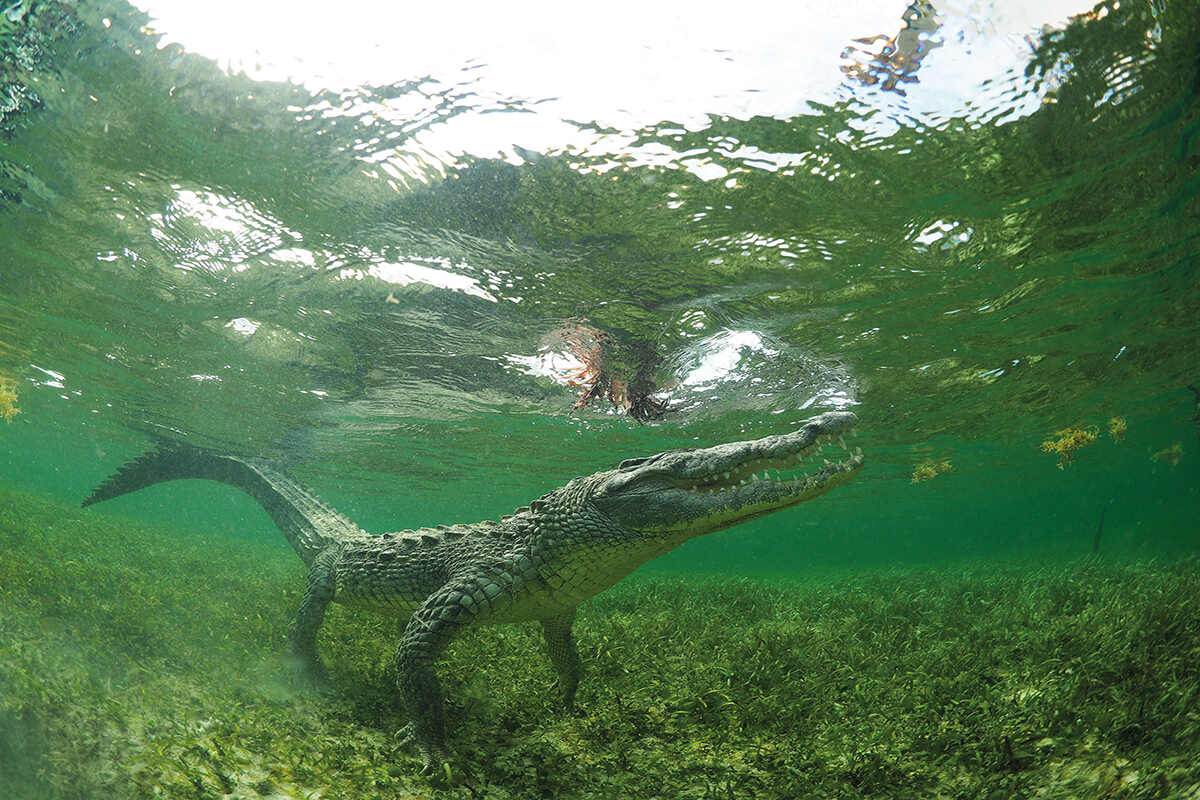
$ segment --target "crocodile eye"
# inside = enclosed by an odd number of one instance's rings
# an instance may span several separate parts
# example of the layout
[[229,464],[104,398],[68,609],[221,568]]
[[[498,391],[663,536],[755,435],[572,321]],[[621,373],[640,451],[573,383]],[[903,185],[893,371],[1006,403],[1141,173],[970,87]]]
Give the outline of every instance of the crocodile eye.
[[669,454],[664,452],[647,457],[628,459],[624,460],[618,465],[618,469],[622,471],[632,470],[632,469],[656,462]]

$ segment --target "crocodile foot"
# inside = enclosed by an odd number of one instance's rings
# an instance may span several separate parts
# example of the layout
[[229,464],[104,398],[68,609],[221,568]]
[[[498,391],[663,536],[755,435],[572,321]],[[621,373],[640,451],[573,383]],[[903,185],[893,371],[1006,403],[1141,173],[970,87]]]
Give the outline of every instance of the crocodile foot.
[[423,762],[420,773],[431,776],[444,776],[449,781],[453,781],[450,752],[447,748],[432,746],[420,740],[412,723],[408,723],[393,735],[398,749],[415,745],[419,751]]
[[332,687],[332,682],[327,669],[322,660],[316,656],[306,657],[294,654],[289,659],[293,677],[296,684],[306,689],[324,693],[331,691]]

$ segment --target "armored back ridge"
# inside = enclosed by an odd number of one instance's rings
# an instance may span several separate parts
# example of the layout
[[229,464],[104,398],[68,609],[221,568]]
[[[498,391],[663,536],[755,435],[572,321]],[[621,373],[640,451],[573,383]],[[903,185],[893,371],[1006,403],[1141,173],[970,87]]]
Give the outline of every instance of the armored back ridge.
[[161,482],[186,478],[208,479],[237,486],[258,501],[285,535],[303,561],[308,565],[336,539],[364,533],[357,526],[318,499],[308,490],[263,461],[218,454],[178,443],[163,446],[128,463],[102,483],[81,503],[84,507]]
[[[807,501],[850,479],[864,465],[861,452],[848,453],[841,461],[814,464],[823,444],[841,439],[856,421],[849,412],[830,412],[812,419],[793,433],[693,450],[678,450],[622,462],[617,468],[573,480],[498,521],[368,535],[286,475],[260,460],[224,455],[181,444],[161,447],[123,466],[83,501],[85,506],[172,479],[202,478],[230,484],[248,493],[263,506],[309,568],[307,587],[289,634],[289,649],[299,677],[318,684],[327,680],[327,671],[316,650],[317,634],[329,602],[407,617],[396,653],[399,686],[410,720],[409,730],[430,769],[448,756],[441,689],[433,667],[437,656],[461,629],[474,624],[540,621],[565,704],[572,707],[582,668],[571,629],[577,605],[621,580],[640,565],[690,539]],[[804,474],[806,458],[815,468]]]

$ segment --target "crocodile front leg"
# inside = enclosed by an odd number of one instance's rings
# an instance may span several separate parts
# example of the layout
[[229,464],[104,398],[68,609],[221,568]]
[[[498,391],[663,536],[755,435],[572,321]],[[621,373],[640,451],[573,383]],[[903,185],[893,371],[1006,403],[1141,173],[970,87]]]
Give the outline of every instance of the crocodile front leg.
[[482,568],[470,575],[448,583],[428,597],[413,614],[401,635],[396,658],[399,686],[410,722],[410,731],[424,758],[426,771],[431,771],[450,756],[445,741],[445,719],[443,698],[440,683],[434,671],[434,661],[460,630],[511,599],[514,587],[514,577],[500,569]]
[[575,694],[582,674],[582,665],[571,628],[576,613],[573,608],[569,613],[555,618],[542,621],[543,632],[548,648],[550,659],[558,675],[560,692],[567,710],[573,710]]

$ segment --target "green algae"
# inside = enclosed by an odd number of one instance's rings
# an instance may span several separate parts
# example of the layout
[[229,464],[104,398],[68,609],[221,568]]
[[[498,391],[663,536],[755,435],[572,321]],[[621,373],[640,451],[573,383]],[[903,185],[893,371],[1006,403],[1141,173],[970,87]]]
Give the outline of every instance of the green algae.
[[1054,565],[986,564],[848,572],[796,581],[636,576],[582,607],[577,632],[587,671],[576,715],[559,710],[537,626],[506,626],[474,630],[452,646],[439,666],[450,701],[450,739],[457,759],[450,776],[423,777],[416,753],[397,743],[404,720],[393,686],[394,621],[333,607],[320,642],[336,684],[330,695],[304,693],[292,687],[282,654],[288,621],[303,586],[303,567],[280,541],[248,542],[159,528],[105,513],[82,512],[32,494],[0,492],[0,796],[12,798],[556,797],[769,798],[818,797],[1189,797],[1200,789],[1200,565],[1196,561],[1115,563],[1092,559]]

